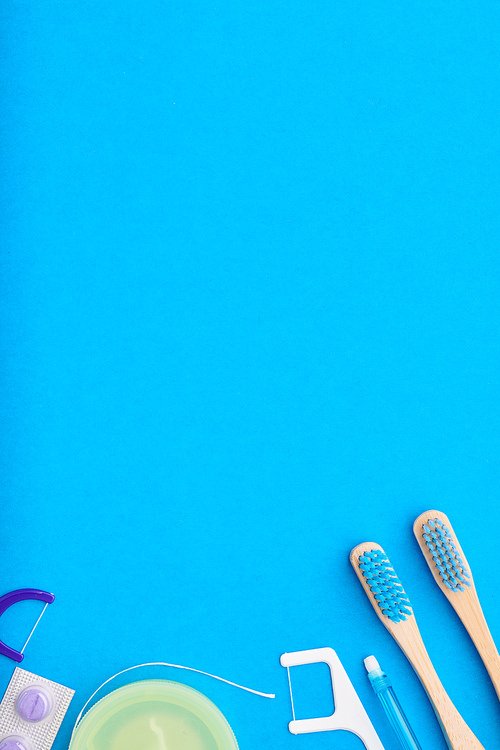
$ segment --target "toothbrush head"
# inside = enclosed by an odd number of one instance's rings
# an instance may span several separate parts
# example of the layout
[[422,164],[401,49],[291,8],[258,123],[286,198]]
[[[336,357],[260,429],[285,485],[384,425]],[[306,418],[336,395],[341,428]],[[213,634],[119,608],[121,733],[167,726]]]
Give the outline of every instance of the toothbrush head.
[[426,560],[436,581],[447,595],[454,596],[458,593],[474,587],[472,575],[464,554],[447,516],[439,511],[431,510],[419,515],[414,524],[414,533]]
[[377,613],[387,626],[387,621],[396,624],[404,621],[413,614],[411,603],[385,551],[378,544],[366,542],[353,549],[350,556],[350,560],[369,598]]
[[428,518],[427,523],[422,524],[422,537],[428,548],[436,568],[445,586],[452,591],[465,591],[464,587],[470,587],[470,575],[459,553],[451,533],[446,524],[438,518]]

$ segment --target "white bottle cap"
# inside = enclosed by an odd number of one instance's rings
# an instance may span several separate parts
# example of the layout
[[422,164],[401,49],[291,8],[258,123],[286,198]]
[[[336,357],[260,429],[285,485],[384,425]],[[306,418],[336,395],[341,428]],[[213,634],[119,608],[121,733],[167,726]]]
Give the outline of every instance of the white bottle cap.
[[364,664],[367,670],[367,672],[370,672],[376,669],[380,669],[379,664],[375,656],[371,655],[364,659]]

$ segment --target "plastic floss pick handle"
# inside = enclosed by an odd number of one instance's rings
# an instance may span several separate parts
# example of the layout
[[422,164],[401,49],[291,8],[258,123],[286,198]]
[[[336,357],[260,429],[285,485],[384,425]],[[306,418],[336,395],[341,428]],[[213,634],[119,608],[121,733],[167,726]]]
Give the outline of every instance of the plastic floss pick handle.
[[[336,652],[330,647],[321,648],[283,654],[280,659],[281,665],[287,668],[290,686],[292,705],[293,720],[289,723],[289,731],[293,734],[338,730],[345,730],[353,733],[361,739],[367,750],[385,750]],[[330,716],[308,719],[296,720],[293,704],[289,668],[293,666],[325,662],[330,670],[334,702],[334,712]]]
[[53,602],[55,598],[53,594],[37,589],[18,589],[0,597],[0,617],[9,608],[20,601],[33,600],[45,602],[45,606],[42,612],[38,618],[28,638],[21,651],[15,650],[0,640],[0,654],[4,655],[18,663],[22,662],[24,658],[24,650],[40,620],[45,611],[46,607]]

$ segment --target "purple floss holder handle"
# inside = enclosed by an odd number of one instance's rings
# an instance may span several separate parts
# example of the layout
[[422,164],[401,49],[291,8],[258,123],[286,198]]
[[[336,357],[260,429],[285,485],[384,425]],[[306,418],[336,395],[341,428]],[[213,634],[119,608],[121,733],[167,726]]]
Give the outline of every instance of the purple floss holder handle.
[[[54,601],[55,597],[53,594],[37,589],[18,589],[0,597],[0,617],[9,608],[13,605],[21,601],[30,600],[35,600],[45,602],[47,606]],[[18,663],[22,662],[24,658],[23,653],[26,643],[21,652],[13,649],[0,640],[0,653]],[[40,615],[29,637],[30,637],[39,621],[41,616]]]

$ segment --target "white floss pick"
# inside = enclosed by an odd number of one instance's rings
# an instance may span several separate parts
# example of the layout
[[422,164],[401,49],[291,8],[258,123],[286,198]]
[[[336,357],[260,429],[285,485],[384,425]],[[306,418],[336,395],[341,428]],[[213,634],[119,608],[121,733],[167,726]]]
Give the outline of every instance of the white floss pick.
[[74,694],[74,690],[52,681],[17,667],[14,672],[0,705],[0,750],[50,750]]

